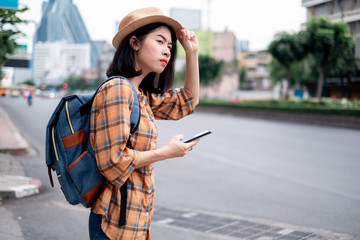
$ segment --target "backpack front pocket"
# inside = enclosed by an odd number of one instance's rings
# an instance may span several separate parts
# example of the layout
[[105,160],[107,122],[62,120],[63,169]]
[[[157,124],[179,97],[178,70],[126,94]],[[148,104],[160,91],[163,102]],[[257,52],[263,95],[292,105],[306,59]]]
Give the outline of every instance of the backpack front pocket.
[[85,156],[89,153],[89,149],[88,151],[83,152],[77,159],[68,166],[66,168],[71,178],[75,185],[75,186],[78,190],[83,189],[86,184],[89,180],[89,179],[82,178],[84,177],[82,176],[86,176],[91,169],[85,166],[90,165],[89,160],[90,159]]
[[[89,150],[87,150],[80,155],[77,159],[66,168],[76,188],[78,189],[81,196],[89,206],[93,202],[94,198],[99,194],[99,190],[104,184],[106,180],[98,170],[98,167],[96,162],[91,154]],[[92,176],[91,179],[83,177],[85,176]],[[99,178],[103,178],[103,180],[99,183]]]

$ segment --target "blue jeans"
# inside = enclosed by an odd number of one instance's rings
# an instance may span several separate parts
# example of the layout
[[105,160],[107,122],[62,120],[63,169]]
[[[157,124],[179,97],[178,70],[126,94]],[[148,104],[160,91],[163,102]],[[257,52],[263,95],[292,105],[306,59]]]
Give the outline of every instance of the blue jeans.
[[102,216],[100,215],[95,214],[91,212],[90,211],[89,220],[89,236],[91,240],[110,240],[102,230],[101,228],[101,224]]

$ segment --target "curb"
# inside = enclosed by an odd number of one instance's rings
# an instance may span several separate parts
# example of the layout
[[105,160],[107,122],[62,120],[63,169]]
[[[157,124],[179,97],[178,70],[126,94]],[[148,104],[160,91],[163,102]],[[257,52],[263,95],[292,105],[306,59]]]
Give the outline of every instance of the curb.
[[2,136],[0,136],[0,201],[0,205],[2,199],[21,198],[41,193],[40,192],[42,185],[41,181],[37,179],[25,176],[25,172],[20,162],[12,156],[15,156],[31,154],[32,148],[26,139],[21,135],[19,130],[13,123],[5,111],[0,106],[0,120]]
[[1,176],[0,177],[0,198],[2,199],[15,198],[22,198],[40,193],[41,187],[42,185],[40,180],[28,177],[21,176],[7,175],[3,175]]
[[0,107],[0,116],[1,124],[3,124],[2,131],[4,131],[4,136],[8,135],[7,139],[1,138],[2,141],[0,147],[0,153],[2,153],[14,155],[25,155],[27,154],[30,147],[28,143],[20,133],[20,132],[17,127],[13,124],[11,120],[5,111]]
[[230,106],[222,107],[224,106],[204,105],[199,105],[196,110],[200,112],[211,113],[224,114],[243,117],[261,119],[289,122],[313,125],[325,126],[334,127],[354,129],[360,129],[360,117],[348,116],[333,115],[327,114],[303,113],[295,112],[288,112],[277,110],[260,109],[248,108],[243,108]]
[[9,154],[17,156],[26,155],[28,152],[28,147],[20,147],[18,148],[0,148],[0,153],[7,154]]

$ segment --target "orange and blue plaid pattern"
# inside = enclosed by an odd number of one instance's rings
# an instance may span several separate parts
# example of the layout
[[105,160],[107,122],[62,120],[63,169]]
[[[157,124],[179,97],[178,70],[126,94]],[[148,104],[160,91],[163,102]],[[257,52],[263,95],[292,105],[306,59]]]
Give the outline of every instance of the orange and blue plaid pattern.
[[[154,183],[154,168],[153,164],[141,168],[135,169],[135,165],[140,160],[140,151],[156,150],[158,141],[157,130],[155,119],[169,119],[176,120],[194,112],[191,92],[183,88],[168,91],[161,95],[153,94],[144,95],[141,91],[139,99],[141,113],[138,130],[130,137],[130,115],[134,100],[133,89],[125,79],[116,78],[104,84],[100,89],[94,100],[92,108],[90,137],[99,168],[108,181],[102,193],[94,205],[92,211],[102,215],[102,229],[110,239],[150,239],[150,226],[153,213],[155,192]],[[119,222],[121,197],[120,188],[125,182],[127,186],[127,201],[126,224],[120,227]]]

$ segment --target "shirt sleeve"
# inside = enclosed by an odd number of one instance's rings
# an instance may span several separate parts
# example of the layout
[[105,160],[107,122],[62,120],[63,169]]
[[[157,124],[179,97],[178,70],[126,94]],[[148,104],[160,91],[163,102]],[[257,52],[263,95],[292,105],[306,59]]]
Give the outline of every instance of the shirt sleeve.
[[130,116],[134,100],[134,96],[132,88],[127,81],[121,79],[117,79],[104,84],[94,99],[93,108],[93,112],[91,116],[91,130],[93,133],[93,147],[100,172],[113,184],[120,187],[125,182],[132,172],[136,164],[140,158],[140,154],[136,151],[126,146],[130,135]]
[[148,96],[152,110],[156,119],[175,120],[181,119],[181,118],[194,112],[195,110],[195,106],[193,103],[193,97],[190,91],[184,88],[176,88],[178,89],[170,90],[166,91],[163,95],[155,94],[150,94]]

